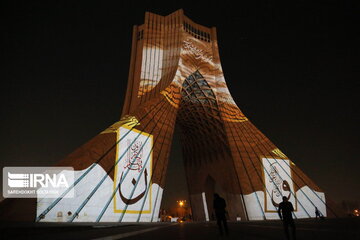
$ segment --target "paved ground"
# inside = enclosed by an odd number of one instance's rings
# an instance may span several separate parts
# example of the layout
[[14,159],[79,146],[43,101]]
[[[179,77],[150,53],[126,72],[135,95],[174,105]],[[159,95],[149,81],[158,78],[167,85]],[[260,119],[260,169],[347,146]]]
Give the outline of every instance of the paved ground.
[[[258,221],[254,222],[230,222],[229,225],[230,232],[229,236],[220,236],[215,222],[203,223],[187,223],[175,224],[163,223],[141,224],[120,224],[106,223],[93,225],[88,223],[76,224],[63,224],[5,223],[1,223],[0,232],[0,239],[49,239],[53,240],[62,239],[125,239],[129,240],[156,239],[186,240],[189,239],[234,239],[241,240],[284,239],[282,224],[278,221]],[[345,240],[349,239],[354,240],[360,239],[360,218],[352,218],[350,219],[303,220],[296,222],[298,240],[319,240],[323,239],[330,240],[336,239]]]

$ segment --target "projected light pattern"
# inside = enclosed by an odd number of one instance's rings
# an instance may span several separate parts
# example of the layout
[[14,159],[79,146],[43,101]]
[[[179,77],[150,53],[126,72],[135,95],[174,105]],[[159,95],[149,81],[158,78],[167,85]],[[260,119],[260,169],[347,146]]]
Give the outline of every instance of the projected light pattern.
[[295,207],[295,217],[300,218],[315,217],[315,206],[325,216],[336,216],[336,211],[320,188],[310,179],[280,150],[245,117],[232,98],[226,84],[220,62],[216,32],[215,28],[208,28],[195,23],[185,16],[181,9],[167,16],[161,16],[146,12],[144,25],[134,27],[128,85],[121,119],[79,148],[63,160],[57,165],[74,167],[76,180],[70,189],[75,188],[76,197],[72,199],[65,198],[67,193],[56,199],[37,199],[36,212],[36,221],[71,222],[97,221],[118,222],[153,222],[158,220],[170,150],[175,124],[179,123],[182,133],[182,145],[191,206],[194,220],[210,220],[212,213],[212,197],[215,191],[225,198],[230,219],[235,220],[239,218],[248,220],[269,219],[279,219],[276,211],[282,196],[288,196]]

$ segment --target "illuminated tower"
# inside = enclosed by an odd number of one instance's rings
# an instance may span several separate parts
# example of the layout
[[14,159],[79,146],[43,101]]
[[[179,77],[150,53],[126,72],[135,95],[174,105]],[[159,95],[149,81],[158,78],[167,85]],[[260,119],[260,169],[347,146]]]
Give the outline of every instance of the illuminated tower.
[[[134,25],[130,66],[127,90],[121,120],[105,130],[61,161],[58,166],[71,166],[75,168],[78,181],[75,186],[76,197],[72,199],[37,199],[36,221],[157,221],[165,182],[165,178],[175,124],[181,126],[184,162],[193,216],[194,220],[209,220],[212,215],[213,193],[219,193],[226,201],[230,219],[234,220],[239,217],[243,220],[278,219],[276,209],[283,196],[287,196],[294,206],[296,218],[315,217],[315,206],[325,216],[335,216],[335,210],[329,204],[324,192],[316,185],[280,150],[245,117],[232,98],[226,84],[220,62],[215,28],[208,28],[195,23],[185,16],[181,9],[167,16],[161,16],[146,12],[145,23],[139,26]],[[70,218],[58,217],[70,212]]]

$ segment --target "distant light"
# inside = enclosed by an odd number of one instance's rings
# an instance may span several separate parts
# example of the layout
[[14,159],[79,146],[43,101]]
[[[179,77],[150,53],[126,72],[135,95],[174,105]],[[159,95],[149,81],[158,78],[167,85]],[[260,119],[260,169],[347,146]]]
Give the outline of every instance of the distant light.
[[359,210],[357,209],[354,210],[354,215],[358,217],[359,216],[360,216]]
[[180,207],[183,207],[185,205],[186,201],[187,200],[179,200],[177,201]]

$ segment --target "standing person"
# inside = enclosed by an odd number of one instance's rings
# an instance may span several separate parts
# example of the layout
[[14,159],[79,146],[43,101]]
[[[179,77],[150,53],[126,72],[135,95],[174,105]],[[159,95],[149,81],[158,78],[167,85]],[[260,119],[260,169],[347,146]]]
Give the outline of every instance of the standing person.
[[315,212],[316,218],[317,220],[319,216],[320,219],[320,212],[317,207],[315,207]]
[[214,195],[213,209],[214,208],[216,218],[220,233],[220,235],[223,235],[223,230],[222,225],[223,223],[224,227],[226,235],[228,235],[228,229],[226,217],[226,203],[224,199],[220,197],[216,192]]
[[295,230],[296,230],[293,218],[292,217],[292,213],[294,210],[293,206],[291,202],[289,202],[287,197],[283,196],[283,203],[282,201],[279,205],[278,212],[280,218],[283,222],[286,239],[290,239],[288,226],[289,228],[289,225],[292,229],[292,239],[294,240],[296,239]]

